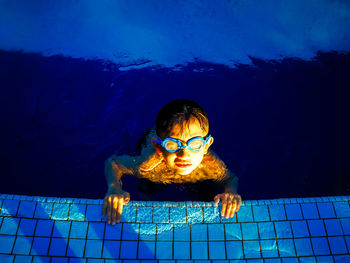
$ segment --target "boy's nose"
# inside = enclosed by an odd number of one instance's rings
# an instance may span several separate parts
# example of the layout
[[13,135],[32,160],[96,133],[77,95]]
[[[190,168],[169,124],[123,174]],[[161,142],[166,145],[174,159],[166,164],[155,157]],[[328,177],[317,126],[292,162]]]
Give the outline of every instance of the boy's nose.
[[178,156],[185,157],[190,156],[190,153],[188,148],[184,148],[180,149],[177,153]]

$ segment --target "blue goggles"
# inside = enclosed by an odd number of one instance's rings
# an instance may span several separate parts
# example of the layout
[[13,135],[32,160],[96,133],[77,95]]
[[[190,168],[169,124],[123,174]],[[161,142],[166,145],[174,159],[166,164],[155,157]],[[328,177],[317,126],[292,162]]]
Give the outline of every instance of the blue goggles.
[[171,137],[162,140],[158,138],[158,140],[154,140],[155,143],[158,143],[162,145],[168,152],[173,153],[178,151],[187,147],[188,148],[192,151],[197,151],[201,150],[204,145],[208,142],[211,136],[212,135],[208,135],[204,138],[200,136],[194,137],[190,139],[184,144],[179,140]]

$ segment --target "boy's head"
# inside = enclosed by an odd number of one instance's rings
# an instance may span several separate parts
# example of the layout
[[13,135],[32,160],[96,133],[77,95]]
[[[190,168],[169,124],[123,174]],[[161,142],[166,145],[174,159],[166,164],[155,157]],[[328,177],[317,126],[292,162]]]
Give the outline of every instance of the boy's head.
[[[162,108],[158,114],[156,122],[156,132],[160,140],[156,138],[152,138],[152,144],[163,158],[169,167],[177,173],[183,175],[191,173],[201,162],[208,149],[213,142],[213,137],[208,136],[209,128],[209,123],[207,114],[203,108],[196,102],[185,99],[179,99],[169,103]],[[187,147],[185,147],[187,141]]]

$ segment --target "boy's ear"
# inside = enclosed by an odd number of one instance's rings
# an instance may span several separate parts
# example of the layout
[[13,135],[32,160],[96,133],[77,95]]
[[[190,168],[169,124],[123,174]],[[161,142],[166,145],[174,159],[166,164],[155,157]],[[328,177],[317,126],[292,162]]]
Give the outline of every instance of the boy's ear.
[[212,144],[214,141],[214,137],[213,139],[212,135],[206,144],[204,149],[204,153],[206,154],[209,148]]
[[159,144],[153,141],[158,139],[155,138],[153,137],[152,136],[151,141],[152,145],[154,146],[158,154],[162,156],[162,152]]

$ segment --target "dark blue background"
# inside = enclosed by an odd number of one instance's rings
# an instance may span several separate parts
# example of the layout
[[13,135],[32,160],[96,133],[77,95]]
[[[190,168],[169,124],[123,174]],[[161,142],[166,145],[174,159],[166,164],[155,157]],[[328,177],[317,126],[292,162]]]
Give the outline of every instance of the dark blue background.
[[210,120],[210,132],[215,138],[213,149],[240,179],[239,192],[245,200],[285,197],[302,197],[350,194],[349,114],[350,62],[350,53],[319,53],[315,60],[286,59],[279,61],[264,61],[253,58],[253,66],[237,65],[237,69],[230,69],[224,66],[199,62],[190,64],[186,67],[170,68],[146,68],[137,70],[119,71],[117,65],[103,61],[89,61],[58,56],[46,57],[35,54],[0,51],[0,78],[1,96],[0,101],[1,139],[0,158],[1,175],[0,192],[7,193],[53,196],[103,198],[107,188],[103,172],[105,159],[112,154],[137,154],[136,144],[145,130],[154,124],[157,112],[163,105],[176,98],[187,98],[197,101],[207,110]]

